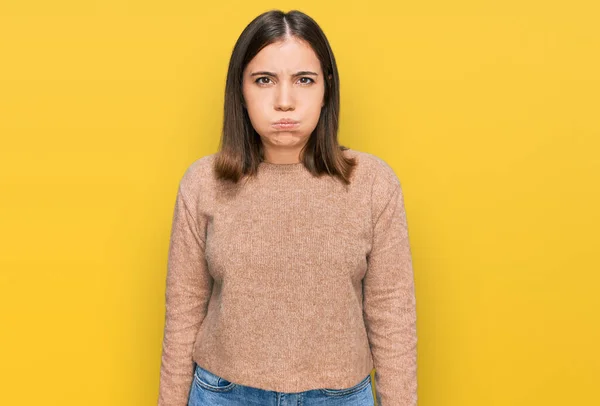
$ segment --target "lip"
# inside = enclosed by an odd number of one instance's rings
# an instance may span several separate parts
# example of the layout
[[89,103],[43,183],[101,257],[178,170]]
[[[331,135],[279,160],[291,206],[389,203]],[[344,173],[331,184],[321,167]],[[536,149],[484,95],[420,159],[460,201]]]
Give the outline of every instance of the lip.
[[275,124],[292,123],[298,123],[298,121],[290,118],[283,118],[273,123]]
[[295,120],[288,118],[283,118],[272,124],[275,128],[283,129],[287,129],[297,127],[299,124],[299,122]]
[[273,127],[280,129],[288,129],[297,127],[300,124],[298,123],[277,123],[273,124]]

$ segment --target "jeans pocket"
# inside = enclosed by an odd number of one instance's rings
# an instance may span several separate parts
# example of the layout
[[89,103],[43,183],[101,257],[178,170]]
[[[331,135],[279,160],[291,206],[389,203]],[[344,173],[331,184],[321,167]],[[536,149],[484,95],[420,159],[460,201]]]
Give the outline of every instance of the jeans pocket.
[[201,367],[197,364],[195,364],[194,378],[194,382],[199,386],[204,389],[216,392],[224,392],[232,390],[237,384],[229,381],[224,378],[217,375]]
[[371,387],[371,375],[369,374],[361,381],[355,385],[349,388],[338,389],[334,389],[324,388],[319,389],[321,393],[327,396],[347,396],[358,392],[362,390],[367,387]]

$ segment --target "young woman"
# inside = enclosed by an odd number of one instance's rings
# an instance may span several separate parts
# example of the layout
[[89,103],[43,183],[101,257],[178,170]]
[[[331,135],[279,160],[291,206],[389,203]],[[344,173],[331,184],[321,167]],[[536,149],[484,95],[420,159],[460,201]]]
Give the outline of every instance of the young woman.
[[401,184],[391,167],[375,155],[340,146],[337,137],[340,104],[338,71],[330,45],[317,23],[303,12],[271,10],[257,17],[245,28],[233,49],[226,82],[223,132],[219,152],[199,158],[188,167],[180,180],[173,218],[166,285],[166,310],[158,405],[166,406],[329,405],[363,406],[375,404],[371,375],[374,367],[377,404],[384,406],[416,406],[416,311],[411,254]]

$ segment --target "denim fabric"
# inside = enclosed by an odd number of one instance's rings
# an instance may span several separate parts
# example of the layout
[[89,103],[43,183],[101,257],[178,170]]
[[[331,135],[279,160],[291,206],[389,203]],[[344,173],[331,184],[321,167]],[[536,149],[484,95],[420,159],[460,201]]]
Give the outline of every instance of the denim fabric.
[[290,393],[270,391],[242,385],[228,381],[195,364],[194,378],[191,386],[188,406],[374,406],[375,404],[370,374],[353,387],[342,389],[334,389],[320,388],[302,392]]

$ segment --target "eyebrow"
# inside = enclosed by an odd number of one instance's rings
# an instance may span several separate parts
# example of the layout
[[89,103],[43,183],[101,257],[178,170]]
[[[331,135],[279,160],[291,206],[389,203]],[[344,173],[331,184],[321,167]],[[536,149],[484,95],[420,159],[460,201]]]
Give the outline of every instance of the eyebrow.
[[[257,71],[259,72],[254,72],[249,76],[267,75],[275,77],[279,77],[276,73],[265,71]],[[309,75],[318,76],[318,74],[314,72],[310,71],[299,71],[292,75],[293,76]]]

